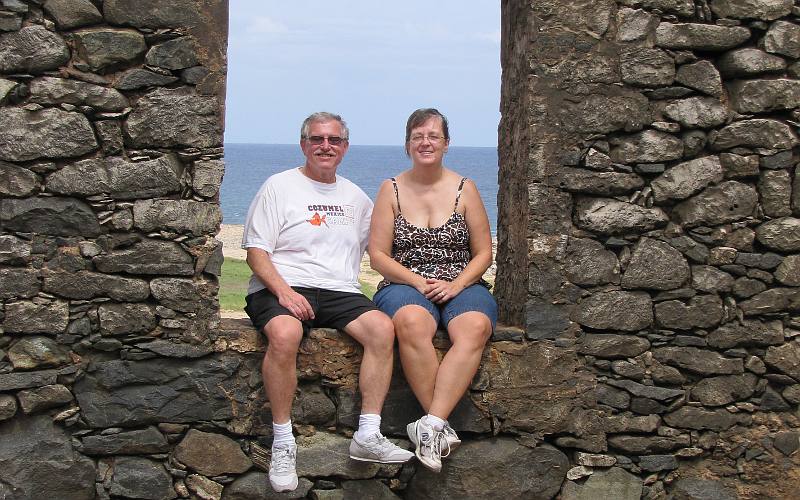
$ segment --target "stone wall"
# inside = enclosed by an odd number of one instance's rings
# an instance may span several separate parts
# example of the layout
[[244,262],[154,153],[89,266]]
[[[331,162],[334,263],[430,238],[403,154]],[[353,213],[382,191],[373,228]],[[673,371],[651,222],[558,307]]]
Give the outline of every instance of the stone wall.
[[[667,498],[793,498],[799,486],[800,327],[800,188],[796,179],[800,10],[791,0],[503,1],[501,164],[497,293],[504,322],[525,328],[500,327],[487,346],[479,372],[450,420],[466,441],[436,476],[416,464],[380,466],[349,461],[345,450],[358,416],[357,370],[361,351],[349,338],[333,330],[314,330],[300,348],[298,397],[292,413],[299,439],[300,488],[290,498]],[[223,172],[222,143],[227,3],[222,0],[0,0],[0,499],[183,498],[274,499],[263,472],[271,439],[270,415],[259,376],[265,341],[246,321],[219,321],[216,298],[222,253],[213,239],[221,220],[217,196]],[[404,443],[404,426],[421,413],[397,366],[384,413],[383,431]],[[449,345],[442,334],[435,340],[441,354]]]
[[[525,325],[526,352],[558,352],[592,387],[585,399],[571,408],[575,418],[558,430],[535,425],[546,441],[570,454],[573,467],[562,490],[562,498],[593,498],[601,491],[620,498],[664,498],[794,498],[799,485],[797,451],[800,420],[800,172],[797,168],[800,108],[800,6],[791,0],[690,0],[510,1],[503,2],[503,80],[500,135],[500,210],[497,294],[505,322]],[[530,408],[550,407],[551,399],[534,399]],[[527,273],[507,266],[527,259]],[[586,458],[585,452],[606,454],[607,458]]]

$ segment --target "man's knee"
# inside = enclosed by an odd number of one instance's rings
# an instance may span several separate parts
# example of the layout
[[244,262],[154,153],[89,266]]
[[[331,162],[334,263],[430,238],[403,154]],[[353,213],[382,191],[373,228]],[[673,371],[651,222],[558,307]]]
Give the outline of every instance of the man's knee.
[[351,334],[357,341],[366,347],[385,349],[392,349],[394,344],[395,337],[394,326],[390,318],[385,314],[377,310],[372,310],[361,315],[348,326]]
[[294,355],[298,350],[303,334],[302,324],[296,318],[288,316],[277,316],[269,321],[264,328],[264,332],[268,340],[268,347],[269,351],[286,355]]

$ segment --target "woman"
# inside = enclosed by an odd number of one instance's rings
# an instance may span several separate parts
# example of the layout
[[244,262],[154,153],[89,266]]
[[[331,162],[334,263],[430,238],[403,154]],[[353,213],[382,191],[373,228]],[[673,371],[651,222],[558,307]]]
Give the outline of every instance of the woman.
[[[483,349],[495,326],[498,308],[482,276],[492,262],[491,235],[486,211],[474,183],[445,167],[442,162],[449,145],[448,121],[438,110],[429,108],[416,111],[407,119],[405,149],[412,162],[411,168],[382,184],[373,211],[368,249],[372,267],[384,276],[374,299],[379,308],[393,318],[404,374],[414,393],[427,414],[407,427],[409,437],[416,447],[416,455],[422,464],[436,472],[441,471],[441,459],[459,444],[460,440],[446,420],[467,389],[479,366]],[[452,345],[440,363],[432,342],[439,323],[447,329]]]

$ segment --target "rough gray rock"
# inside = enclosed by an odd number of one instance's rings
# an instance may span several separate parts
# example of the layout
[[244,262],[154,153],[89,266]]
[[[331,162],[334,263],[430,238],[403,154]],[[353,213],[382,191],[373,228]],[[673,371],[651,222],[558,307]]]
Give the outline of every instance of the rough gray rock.
[[758,189],[761,200],[761,206],[766,216],[773,217],[779,217],[792,215],[791,204],[792,187],[789,173],[785,170],[769,170],[767,171],[762,171],[760,177],[758,184]]
[[164,274],[189,276],[194,274],[194,266],[192,257],[179,245],[173,242],[169,242],[153,240],[144,240],[130,247],[112,251],[107,254],[94,257],[93,261],[99,271],[107,273],[126,272],[133,274]]
[[180,233],[190,233],[196,236],[217,233],[222,219],[222,213],[218,203],[202,202],[191,200],[136,200],[133,208],[134,220],[134,227],[146,232],[161,230],[168,230]]
[[6,333],[43,334],[55,334],[64,332],[67,326],[69,315],[69,304],[65,301],[57,300],[53,301],[22,301],[7,303],[5,307],[5,316],[3,324]]
[[96,72],[112,69],[120,65],[132,63],[144,53],[147,47],[143,35],[137,31],[126,29],[98,28],[92,28],[77,31],[73,34],[78,55],[86,62],[91,70]]
[[714,25],[689,23],[681,24],[675,24],[667,22],[661,22],[656,30],[656,45],[672,49],[684,49],[706,51],[721,51],[730,49],[741,44],[750,38],[750,30],[743,27],[727,27]]
[[739,113],[761,113],[778,110],[800,108],[800,80],[780,79],[768,80],[758,79],[756,80],[745,80],[735,81],[727,85],[729,92],[732,107]]
[[695,194],[710,184],[722,181],[724,176],[721,162],[717,156],[708,156],[681,163],[669,169],[663,174],[652,181],[651,186],[653,190],[654,198],[658,204],[673,199],[681,200]]
[[56,105],[64,103],[80,106],[90,106],[102,111],[121,111],[129,105],[128,100],[116,90],[80,81],[61,78],[43,77],[32,80],[29,85],[30,93],[30,101],[44,105]]
[[47,0],[44,4],[44,10],[53,17],[59,29],[68,30],[88,25],[101,23],[104,19],[95,5],[89,0]]
[[644,186],[644,180],[639,176],[635,174],[612,172],[602,172],[590,171],[585,169],[565,167],[559,170],[558,177],[559,186],[568,191],[608,196],[629,193]]
[[678,469],[678,462],[676,457],[672,455],[648,455],[639,457],[639,461],[638,464],[641,469],[650,472],[657,472],[667,470],[673,470]]
[[127,431],[112,434],[99,434],[82,437],[80,451],[85,454],[92,455],[130,455],[164,453],[169,451],[170,447],[164,435],[154,427],[150,426],[144,429]]
[[690,98],[673,101],[665,107],[664,112],[666,116],[687,128],[713,128],[726,122],[729,115],[729,111],[727,107],[716,98],[710,97],[690,97]]
[[629,358],[635,357],[647,351],[650,346],[650,342],[642,338],[630,335],[598,334],[587,334],[581,340],[578,350],[580,354],[612,359]]
[[758,201],[758,196],[756,191],[752,186],[734,181],[728,181],[708,188],[699,194],[680,203],[674,208],[673,213],[681,223],[688,227],[700,225],[716,225],[740,220],[752,215]]
[[108,303],[101,305],[98,309],[98,316],[100,324],[100,330],[103,335],[120,335],[140,333],[145,334],[154,329],[156,325],[155,308],[149,304]]
[[173,76],[164,75],[140,68],[135,68],[126,71],[119,76],[115,82],[114,87],[120,90],[132,90],[141,88],[166,86],[178,80],[178,78]]
[[786,62],[783,58],[769,54],[761,50],[750,47],[733,50],[726,53],[719,58],[717,62],[717,66],[722,76],[726,78],[745,77],[759,75],[765,73],[776,72],[780,72],[786,69]]
[[137,162],[131,162],[119,157],[82,160],[66,166],[48,176],[46,182],[48,191],[64,194],[87,196],[104,193],[118,199],[128,199],[161,196],[181,191],[180,179],[183,171],[183,165],[174,154],[168,154],[156,159]]
[[144,58],[147,65],[172,70],[178,70],[195,66],[198,64],[197,49],[193,40],[191,37],[180,37],[152,46]]
[[718,325],[722,319],[723,311],[721,299],[715,295],[703,295],[692,297],[687,305],[678,300],[669,300],[657,303],[655,307],[655,319],[657,324],[663,327],[685,330],[697,327],[706,328]]
[[730,153],[721,153],[719,157],[725,173],[725,178],[737,178],[758,176],[760,171],[759,164],[759,159],[757,155],[742,156]]
[[575,224],[584,229],[607,235],[634,232],[642,232],[666,225],[668,221],[667,215],[659,208],[647,208],[633,204],[605,198],[581,198],[577,202],[575,210]]
[[675,80],[677,83],[715,97],[720,97],[723,92],[723,88],[720,73],[711,61],[701,60],[694,63],[681,65],[677,70]]
[[657,163],[681,158],[683,154],[683,142],[679,139],[670,134],[653,130],[645,130],[645,131],[620,139],[618,144],[611,151],[611,157],[615,162],[624,163]]
[[615,253],[607,250],[602,244],[592,239],[576,238],[571,238],[569,242],[564,260],[564,268],[567,278],[573,283],[579,285],[597,285],[619,281],[619,263]]
[[150,283],[150,289],[154,297],[163,305],[172,309],[184,312],[193,312],[200,308],[209,307],[208,301],[212,300],[218,290],[218,284],[203,280],[196,280],[177,278],[155,278]]
[[674,482],[670,491],[671,497],[675,500],[737,500],[740,498],[735,488],[726,487],[721,481],[696,478],[681,478]]
[[766,119],[751,119],[735,122],[723,128],[719,132],[711,141],[711,148],[715,150],[730,149],[738,146],[774,149],[790,149],[798,144],[797,136],[788,125],[778,120]]
[[97,297],[109,297],[116,301],[129,302],[144,301],[150,295],[148,282],[144,280],[111,275],[87,271],[70,272],[58,269],[48,270],[44,272],[43,289],[47,292],[59,296],[72,299],[89,299]]
[[12,31],[8,33],[0,33],[0,73],[7,74],[23,73],[39,74],[45,71],[56,69],[65,64],[69,61],[69,50],[63,39],[58,35],[37,24],[33,24],[16,31]]
[[800,255],[790,255],[785,257],[774,273],[775,278],[782,284],[788,286],[800,286]]
[[671,85],[675,77],[675,64],[673,59],[663,50],[655,48],[639,48],[631,51],[624,51],[620,57],[620,69],[623,82],[633,85],[647,87]]
[[758,19],[768,21],[774,20],[790,14],[794,3],[793,0],[710,0],[709,5],[713,13],[722,18],[745,19]]
[[380,465],[376,463],[355,461],[350,459],[348,451],[350,440],[343,436],[321,432],[307,437],[301,437],[297,439],[298,450],[297,455],[297,472],[299,476],[308,477],[321,477],[335,475],[347,479],[367,479],[375,477],[380,469]]
[[[669,436],[645,436],[623,435],[608,436],[608,443],[610,447],[618,449],[629,455],[640,455],[669,452],[676,449],[688,446],[690,443],[688,435]],[[659,415],[653,415],[655,418]]]
[[782,343],[784,339],[783,324],[779,321],[773,321],[763,322],[755,320],[746,320],[741,323],[736,322],[726,323],[715,330],[708,335],[707,339],[709,346],[715,347],[721,349],[728,349],[739,346],[761,346],[778,345]]
[[0,391],[5,391],[38,387],[55,384],[58,370],[42,370],[31,372],[13,372],[6,374],[0,374]]
[[31,112],[21,108],[12,108],[4,107],[0,113],[0,160],[16,162],[44,158],[66,158],[80,156],[95,150],[98,146],[91,126],[83,114],[51,108]]
[[177,496],[173,487],[171,476],[160,462],[146,458],[121,456],[114,459],[113,474],[110,481],[110,494],[127,498],[131,498],[167,500]]
[[800,219],[792,217],[783,217],[768,221],[760,225],[756,229],[756,236],[759,242],[771,249],[788,252],[794,252],[800,250]]
[[669,290],[678,288],[689,279],[689,267],[687,261],[680,252],[666,243],[648,238],[641,238],[634,248],[633,254],[622,278],[622,287],[627,288],[641,288],[661,290]]
[[786,21],[777,21],[771,24],[763,39],[764,49],[768,52],[788,56],[795,59],[800,58],[800,28],[797,24]]
[[[281,493],[277,493],[267,486],[269,480],[266,473],[258,472],[249,472],[239,476],[231,483],[224,488],[222,495],[222,500],[266,500],[297,499],[306,498],[309,492],[313,486],[312,482],[305,478],[299,478],[297,489],[291,492]],[[316,493],[317,500],[327,500],[327,497],[322,497]],[[322,491],[337,491],[335,490],[319,490]],[[344,496],[340,499],[344,500]]]
[[0,394],[0,422],[7,420],[13,417],[16,413],[18,408],[16,399],[14,396],[5,394]]
[[778,346],[772,346],[768,347],[764,360],[766,364],[795,379],[800,381],[800,342],[794,341]]
[[91,208],[83,202],[72,198],[42,197],[3,200],[0,206],[0,220],[5,230],[46,234],[57,236],[75,236],[96,237],[104,232]]
[[194,173],[192,182],[192,186],[195,192],[201,196],[209,198],[216,196],[219,191],[225,169],[225,163],[221,160],[209,160],[205,161],[196,161],[194,164]]
[[607,383],[612,386],[624,389],[633,395],[638,397],[647,398],[660,401],[669,401],[684,395],[684,390],[663,388],[641,384],[630,380],[624,379],[617,380],[611,379]]
[[652,301],[647,293],[639,292],[610,291],[593,294],[581,301],[573,314],[573,320],[584,326],[597,329],[608,329],[628,331],[635,331],[650,326],[653,321]]
[[95,122],[94,125],[101,144],[102,151],[106,157],[120,154],[123,150],[123,141],[121,128],[121,124],[115,120],[101,120]]
[[713,266],[697,265],[691,267],[692,283],[692,288],[707,293],[721,293],[730,292],[734,283],[734,278],[729,274]]
[[614,94],[608,95],[593,94],[577,103],[565,102],[563,107],[557,111],[559,119],[565,129],[581,133],[607,133],[619,130],[631,131],[640,130],[651,120],[648,108],[648,100],[642,93],[619,90],[615,89]]
[[31,252],[31,242],[16,237],[11,235],[0,235],[0,263],[9,264],[23,264],[29,259]]
[[36,174],[30,170],[16,165],[0,161],[0,196],[7,197],[26,197],[34,194],[39,191],[40,183]]
[[8,357],[15,369],[21,369],[25,370],[46,368],[51,367],[56,367],[71,363],[68,349],[60,345],[54,340],[50,338],[35,335],[21,338],[8,349]]
[[758,381],[758,377],[751,373],[746,373],[739,375],[735,375],[712,377],[699,380],[691,390],[691,397],[706,406],[723,406],[738,401],[746,400],[753,395]]
[[71,402],[73,398],[72,394],[68,388],[61,384],[55,384],[27,390],[20,391],[17,395],[20,402],[20,406],[25,414],[30,414],[61,406]]
[[743,361],[739,359],[727,358],[715,352],[703,349],[692,347],[664,347],[654,349],[653,352],[655,358],[662,363],[703,375],[725,375],[740,374],[744,372],[743,365]]
[[749,425],[752,419],[751,415],[742,413],[730,413],[725,409],[707,410],[703,408],[684,406],[674,412],[664,415],[664,420],[669,426],[681,429],[722,431],[730,428],[736,425]]
[[756,295],[748,300],[739,303],[739,307],[746,316],[765,314],[784,311],[793,311],[800,310],[800,296],[794,288],[772,288]]
[[594,500],[600,498],[612,498],[616,500],[639,500],[642,494],[643,480],[619,467],[613,467],[607,470],[597,470],[581,485],[570,481],[564,486],[561,496],[562,500]]
[[176,0],[166,3],[159,0],[105,0],[103,5],[105,18],[112,24],[133,26],[139,28],[172,28],[176,26],[195,26],[199,21],[200,10],[195,0]]
[[51,422],[50,416],[43,415],[13,419],[0,423],[0,472],[0,482],[3,486],[0,490],[8,494],[9,498],[42,499],[48,498],[64,500],[90,500],[95,498],[95,467],[93,461],[75,452],[70,443],[70,437],[63,429]]
[[103,428],[117,426],[132,427],[162,422],[185,423],[201,421],[228,420],[233,417],[231,395],[237,392],[236,385],[240,384],[237,373],[241,360],[231,356],[214,356],[188,361],[171,358],[136,362],[116,360],[95,363],[95,369],[76,382],[73,390],[87,424],[93,428]]
[[220,106],[216,98],[197,95],[192,88],[183,87],[174,90],[159,88],[148,93],[137,102],[125,125],[126,142],[138,147],[166,147],[189,146],[202,148],[207,147],[217,147],[222,145],[222,131],[218,117]]
[[657,17],[642,9],[632,9],[624,7],[619,9],[617,16],[617,33],[616,40],[622,42],[627,42],[645,40],[654,36],[655,30],[660,20]]
[[39,271],[35,269],[13,268],[2,268],[0,271],[0,299],[5,300],[10,299],[29,298],[38,294],[41,287],[39,281]]
[[666,12],[676,14],[681,17],[692,17],[695,13],[694,1],[690,0],[643,0],[640,2],[643,7],[650,9],[657,9]]
[[252,462],[243,452],[241,448],[236,442],[224,435],[199,431],[192,428],[175,448],[175,457],[182,463],[194,470],[207,476],[216,476],[224,474],[239,474],[245,472],[252,466]]
[[[504,484],[504,495],[510,498],[524,498],[534,500],[553,498],[558,492],[565,477],[569,464],[567,457],[557,449],[547,445],[541,445],[532,449],[521,445],[509,438],[493,438],[493,439],[465,442],[445,463],[441,474],[435,474],[423,468],[418,468],[407,489],[407,494],[410,498],[429,500],[448,497],[482,499],[493,499],[497,497],[496,485]],[[480,477],[481,481],[476,482],[475,477]]]

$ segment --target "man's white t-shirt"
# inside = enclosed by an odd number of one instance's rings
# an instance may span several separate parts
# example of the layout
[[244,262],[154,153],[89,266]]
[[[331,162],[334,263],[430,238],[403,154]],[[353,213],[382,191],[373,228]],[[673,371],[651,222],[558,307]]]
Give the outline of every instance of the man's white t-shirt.
[[[259,248],[269,253],[273,264],[281,276],[289,285],[356,293],[360,292],[358,277],[362,257],[367,245],[371,214],[373,203],[361,189],[350,181],[338,175],[335,183],[321,183],[306,177],[298,167],[270,176],[260,188],[249,208],[244,230],[242,248]],[[264,289],[265,285],[253,274],[249,283],[248,294]]]

